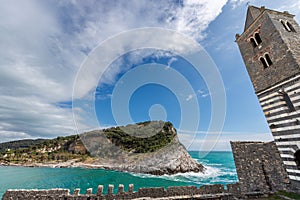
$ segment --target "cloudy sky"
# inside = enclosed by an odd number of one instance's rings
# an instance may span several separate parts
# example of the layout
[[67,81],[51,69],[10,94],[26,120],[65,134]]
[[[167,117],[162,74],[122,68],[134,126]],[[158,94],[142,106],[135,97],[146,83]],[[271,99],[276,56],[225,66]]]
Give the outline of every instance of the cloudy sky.
[[[78,126],[85,130],[97,128],[87,115],[81,113],[88,112],[91,105],[81,102],[76,105],[74,114],[72,107],[72,100],[73,90],[83,65],[87,62],[92,52],[108,40],[127,31],[149,27],[158,27],[178,32],[192,39],[204,48],[215,64],[222,79],[226,94],[226,114],[223,131],[214,150],[230,150],[229,140],[272,140],[272,138],[235,42],[235,33],[242,33],[247,7],[247,2],[258,7],[264,5],[268,8],[289,12],[296,15],[296,21],[300,21],[300,3],[296,0],[292,0],[288,2],[276,0],[262,1],[227,0],[145,1],[141,0],[119,1],[104,0],[98,1],[9,1],[1,0],[0,11],[0,142],[28,138],[52,138],[61,135],[76,134]],[[151,119],[164,119],[172,121],[179,132],[181,141],[192,149],[197,150],[204,140],[212,113],[208,107],[212,104],[210,98],[212,94],[203,77],[194,77],[191,67],[176,55],[171,52],[150,49],[130,52],[115,58],[108,69],[104,69],[101,77],[94,76],[98,80],[91,91],[92,76],[81,80],[80,85],[76,87],[90,92],[95,95],[95,112],[100,127],[116,125],[110,107],[114,89],[119,80],[125,81],[122,76],[138,65],[150,63],[159,63],[176,75],[175,70],[184,75],[185,79],[190,82],[193,93],[182,94],[182,98],[187,102],[198,102],[201,116],[200,125],[195,136],[194,131],[179,127],[182,113],[179,96],[168,88],[154,84],[142,85],[131,96],[129,107],[134,121],[139,121]],[[85,96],[83,92],[78,91],[73,100],[79,99]],[[204,141],[214,143],[217,139],[212,137]],[[133,45],[131,41],[127,41],[129,46]],[[117,48],[111,44],[110,49]],[[194,138],[194,143],[189,142]],[[215,134],[212,130],[209,134]],[[101,70],[101,66],[96,66]]]

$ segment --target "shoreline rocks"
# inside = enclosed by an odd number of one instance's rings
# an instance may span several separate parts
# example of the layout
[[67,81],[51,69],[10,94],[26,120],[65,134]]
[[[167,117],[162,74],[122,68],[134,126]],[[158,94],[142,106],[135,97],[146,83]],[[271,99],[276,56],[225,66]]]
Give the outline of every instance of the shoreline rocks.
[[[176,130],[170,122],[155,121],[157,122],[146,122],[125,126],[127,127],[113,127],[109,129],[92,131],[81,134],[80,139],[75,137],[75,141],[67,140],[68,145],[62,144],[70,155],[69,159],[65,161],[60,160],[34,161],[23,160],[18,163],[8,162],[10,161],[0,163],[0,165],[5,166],[43,167],[60,168],[78,167],[87,168],[98,168],[118,171],[149,174],[156,175],[183,173],[190,172],[203,172],[205,168],[191,157],[183,145],[179,141]],[[72,155],[76,155],[75,146],[79,149],[86,149],[84,154],[78,154],[77,158],[72,158]],[[74,147],[72,153],[68,151],[70,146]],[[80,155],[84,156],[87,158],[82,161]],[[44,146],[43,149],[52,149],[48,146]],[[141,137],[144,133],[147,137]],[[132,130],[132,134],[127,133]],[[63,137],[60,141],[64,141]]]

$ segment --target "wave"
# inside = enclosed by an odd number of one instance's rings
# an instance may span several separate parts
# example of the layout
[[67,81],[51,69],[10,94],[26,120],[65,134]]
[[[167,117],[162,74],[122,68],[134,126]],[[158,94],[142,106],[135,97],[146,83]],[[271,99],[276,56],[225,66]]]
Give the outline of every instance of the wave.
[[206,159],[192,158],[199,163],[209,163],[210,161]]
[[223,164],[215,163],[211,164],[206,164],[204,165],[211,166],[223,166]]
[[184,182],[198,185],[209,184],[224,183],[222,184],[232,183],[237,181],[237,178],[236,173],[234,169],[213,167],[213,166],[204,165],[205,168],[204,172],[195,172],[179,173],[172,175],[164,175],[160,176],[145,174],[132,174],[133,176],[137,176],[143,178],[154,178],[163,179],[167,180],[174,181]]

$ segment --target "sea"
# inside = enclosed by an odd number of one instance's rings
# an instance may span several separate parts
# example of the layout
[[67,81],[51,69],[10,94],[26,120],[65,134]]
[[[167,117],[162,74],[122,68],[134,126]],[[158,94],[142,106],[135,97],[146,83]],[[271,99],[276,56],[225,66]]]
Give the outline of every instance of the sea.
[[93,188],[93,193],[96,193],[98,185],[104,185],[104,193],[106,193],[108,188],[108,184],[113,184],[116,192],[119,184],[123,184],[127,192],[129,184],[134,184],[134,190],[145,187],[164,187],[166,188],[170,186],[199,186],[207,184],[224,184],[224,185],[237,182],[237,176],[232,152],[218,152],[214,151],[210,152],[203,152],[189,151],[191,157],[200,163],[203,164],[206,169],[204,173],[181,173],[174,175],[167,175],[159,176],[122,172],[100,169],[68,168],[39,168],[4,166],[0,167],[0,199],[7,189],[39,189],[62,188],[70,189],[71,193],[77,188],[81,188],[81,193],[84,194],[87,188]]

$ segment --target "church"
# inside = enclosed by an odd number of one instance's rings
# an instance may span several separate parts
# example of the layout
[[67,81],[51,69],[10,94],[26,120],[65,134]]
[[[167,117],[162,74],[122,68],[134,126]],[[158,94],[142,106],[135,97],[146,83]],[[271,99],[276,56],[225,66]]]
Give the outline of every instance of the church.
[[[243,34],[236,34],[236,40],[255,91],[273,136],[277,149],[275,150],[280,156],[285,170],[291,183],[299,187],[300,183],[300,28],[294,18],[294,16],[286,11],[281,12],[260,7],[250,6],[248,8]],[[265,175],[266,180],[270,182],[268,175]],[[278,158],[274,154],[274,159]]]

